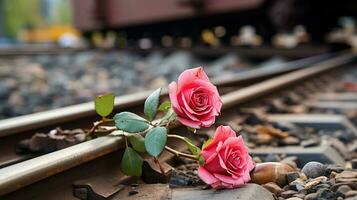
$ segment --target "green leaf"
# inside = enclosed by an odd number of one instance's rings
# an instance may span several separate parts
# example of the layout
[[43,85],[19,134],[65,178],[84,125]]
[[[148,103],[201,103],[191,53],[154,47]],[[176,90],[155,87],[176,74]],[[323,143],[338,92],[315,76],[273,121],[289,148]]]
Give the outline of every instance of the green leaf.
[[158,110],[161,111],[165,111],[169,109],[170,107],[171,109],[171,102],[169,101],[165,101],[159,106]]
[[145,152],[145,148],[144,137],[139,134],[131,134],[129,137],[129,141],[131,144],[133,148],[134,149],[139,152]]
[[212,143],[213,140],[214,139],[210,138],[204,142],[202,146],[202,150],[203,149],[209,145],[211,143]]
[[131,147],[127,147],[122,158],[121,165],[121,170],[125,175],[132,176],[141,176],[142,172],[142,167],[143,161],[139,154],[133,149]]
[[192,154],[196,156],[199,156],[201,152],[201,149],[195,145],[193,144],[191,140],[185,137],[185,142],[187,145]]
[[159,103],[159,99],[161,90],[161,88],[160,88],[156,90],[146,99],[144,106],[144,112],[145,114],[149,119],[151,121],[154,119],[157,113]]
[[131,133],[136,133],[141,132],[149,128],[149,122],[145,119],[133,113],[129,112],[123,112],[116,114],[114,117],[115,124],[118,129]]
[[146,134],[145,139],[145,147],[148,154],[155,157],[161,154],[166,144],[167,138],[167,129],[164,127],[157,127],[152,129]]
[[114,106],[114,98],[115,98],[113,94],[112,93],[108,93],[110,94],[100,95],[95,97],[95,109],[98,114],[103,117],[105,117],[109,115],[113,110]]

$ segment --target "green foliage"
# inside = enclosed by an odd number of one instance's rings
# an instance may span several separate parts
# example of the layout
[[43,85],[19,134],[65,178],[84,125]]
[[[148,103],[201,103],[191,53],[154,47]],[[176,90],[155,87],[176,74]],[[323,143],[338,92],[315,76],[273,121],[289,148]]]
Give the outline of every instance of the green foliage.
[[132,176],[141,176],[142,172],[142,167],[143,161],[139,154],[133,149],[131,147],[127,147],[122,158],[121,165],[121,170],[125,175]]
[[7,31],[7,34],[12,37],[16,37],[18,32],[21,28],[35,26],[37,26],[44,22],[43,21],[41,14],[41,0],[4,0],[4,9],[5,27]]
[[167,129],[164,127],[157,127],[152,129],[146,134],[145,139],[145,147],[148,154],[155,157],[161,154],[166,144],[167,138]]
[[156,90],[146,99],[144,106],[144,112],[145,114],[149,119],[151,121],[154,119],[157,113],[159,103],[159,99],[161,91],[161,88],[160,88]]
[[133,113],[129,112],[123,112],[116,114],[114,117],[115,124],[118,129],[131,133],[136,133],[144,131],[149,128],[149,122],[145,119]]
[[192,154],[196,156],[199,156],[201,152],[201,149],[197,147],[197,146],[193,144],[191,140],[185,137],[184,136],[184,140]]
[[95,109],[98,114],[103,117],[105,117],[109,115],[113,110],[114,106],[114,100],[115,98],[113,94],[111,93],[107,94],[98,96],[95,97]]
[[131,134],[129,137],[128,135],[129,141],[131,144],[133,148],[134,149],[139,152],[145,152],[145,148],[144,137],[139,134]]
[[171,108],[171,102],[170,101],[166,101],[164,102],[159,106],[158,110],[161,111],[165,111]]

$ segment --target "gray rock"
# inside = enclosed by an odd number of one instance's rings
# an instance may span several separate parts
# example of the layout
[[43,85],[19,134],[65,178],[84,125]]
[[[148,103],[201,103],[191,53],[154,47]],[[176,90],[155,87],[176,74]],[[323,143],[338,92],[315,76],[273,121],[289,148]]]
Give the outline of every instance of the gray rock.
[[306,163],[304,167],[302,168],[302,172],[309,178],[315,178],[320,176],[324,176],[326,172],[326,166],[321,163],[312,161],[313,162]]
[[343,197],[344,198],[346,197],[348,192],[352,190],[348,185],[344,185],[340,186],[337,190],[336,195],[339,196]]
[[189,199],[202,200],[208,200],[206,199],[215,200],[238,200],[236,199],[245,200],[274,200],[272,193],[271,193],[263,187],[256,184],[247,184],[240,188],[228,190],[205,190],[194,188],[189,188],[173,189],[172,194],[172,200],[185,200]]
[[319,194],[315,192],[316,193],[311,193],[306,195],[304,198],[304,200],[316,200],[318,198]]
[[281,197],[286,198],[288,198],[293,197],[296,193],[297,195],[297,191],[292,190],[288,190],[286,191],[285,191],[281,193]]

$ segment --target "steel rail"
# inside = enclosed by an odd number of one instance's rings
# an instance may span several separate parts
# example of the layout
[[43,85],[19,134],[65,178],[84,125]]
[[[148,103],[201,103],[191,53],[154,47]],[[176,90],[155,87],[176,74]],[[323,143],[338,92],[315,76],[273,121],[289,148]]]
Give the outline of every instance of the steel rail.
[[[123,139],[119,137],[114,137],[107,136],[95,139],[74,146],[35,158],[1,169],[0,170],[0,196],[17,190],[21,188],[46,178],[100,157],[115,151],[123,146]],[[350,54],[346,54],[341,56],[324,61],[309,68],[299,70],[249,86],[245,88],[222,96],[223,108],[227,109],[233,106],[251,101],[259,97],[279,90],[280,89],[289,85],[295,84],[305,79],[310,78],[326,71],[338,68],[352,61],[355,56]]]
[[[22,132],[50,126],[53,125],[65,122],[72,122],[83,117],[96,116],[92,101],[87,103],[84,103],[37,113],[15,117],[3,120],[0,120],[0,138],[6,136]],[[278,75],[289,72],[312,65],[325,59],[336,56],[336,54],[325,54],[311,57],[278,64],[272,69],[255,69],[250,71],[239,73],[229,77],[221,77],[213,78],[212,82],[218,86],[227,86],[246,85]],[[127,108],[139,105],[143,103],[147,97],[153,91],[143,91],[143,92],[120,96],[115,98],[115,109],[122,108]],[[163,96],[168,94],[167,88],[162,91]]]

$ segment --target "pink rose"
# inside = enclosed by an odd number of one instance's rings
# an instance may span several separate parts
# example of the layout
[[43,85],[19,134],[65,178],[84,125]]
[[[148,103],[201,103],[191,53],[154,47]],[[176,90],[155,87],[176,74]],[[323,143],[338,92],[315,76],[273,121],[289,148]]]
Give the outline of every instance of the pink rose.
[[254,167],[254,163],[252,159],[248,153],[248,149],[247,149],[241,136],[237,137],[235,132],[228,126],[219,126],[216,130],[215,135],[212,142],[202,149],[201,155],[205,160],[205,164],[199,167],[198,171],[198,175],[205,183],[210,184],[213,188],[217,189],[224,188],[237,188],[250,181],[250,172]]
[[184,125],[194,128],[208,127],[212,125],[215,121],[216,116],[218,116],[220,112],[222,106],[222,102],[216,87],[209,81],[209,79],[201,67],[192,69],[186,70],[179,76],[178,80],[178,84],[172,82],[169,86],[169,94],[172,106],[177,116],[177,119]]

